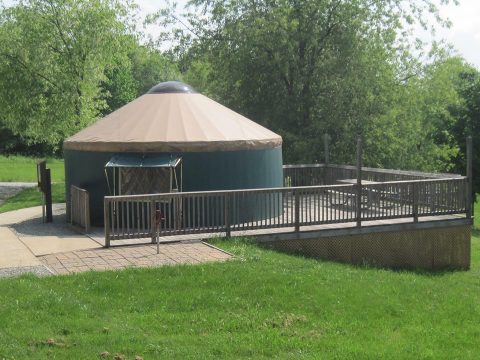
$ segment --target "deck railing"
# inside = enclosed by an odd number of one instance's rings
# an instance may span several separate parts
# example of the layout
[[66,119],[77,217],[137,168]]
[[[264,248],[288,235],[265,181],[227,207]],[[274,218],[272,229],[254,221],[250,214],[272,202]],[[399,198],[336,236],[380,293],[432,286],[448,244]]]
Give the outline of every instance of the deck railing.
[[[302,186],[331,185],[337,183],[338,180],[356,178],[356,167],[348,165],[322,164],[302,164],[298,165],[283,165],[284,186]],[[456,174],[430,173],[414,171],[410,171],[362,167],[362,180],[380,182],[431,179],[459,178],[462,176]]]
[[309,186],[223,191],[193,192],[144,195],[113,196],[105,197],[104,211],[106,247],[111,241],[134,238],[154,238],[158,230],[160,236],[201,233],[224,233],[228,236],[234,231],[281,228],[291,228],[295,231],[300,231],[300,227],[327,224],[357,222],[357,226],[361,226],[362,221],[412,217],[415,222],[419,216],[431,216],[466,213],[467,185],[466,178],[458,176],[454,178],[393,181],[358,186],[354,184]]

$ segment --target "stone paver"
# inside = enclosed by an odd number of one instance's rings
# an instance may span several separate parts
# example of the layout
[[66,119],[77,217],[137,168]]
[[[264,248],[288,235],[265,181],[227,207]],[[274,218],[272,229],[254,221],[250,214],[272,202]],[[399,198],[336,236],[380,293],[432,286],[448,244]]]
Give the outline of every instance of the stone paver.
[[53,204],[54,222],[49,224],[42,223],[41,214],[41,207],[37,207],[0,214],[0,268],[5,269],[0,272],[0,276],[14,276],[27,272],[31,272],[39,274],[49,273],[45,266],[54,274],[66,274],[92,270],[97,271],[101,270],[122,269],[128,267],[153,267],[165,265],[186,264],[193,264],[212,261],[223,261],[229,259],[230,255],[198,240],[169,243],[161,243],[160,248],[160,253],[156,255],[156,244],[125,246],[119,246],[106,249],[96,240],[102,235],[97,233],[95,237],[80,234],[71,228],[65,221],[65,204]]
[[121,269],[129,267],[156,267],[165,265],[188,264],[193,264],[216,261],[225,261],[232,257],[227,253],[201,242],[192,242],[190,243],[173,243],[161,245],[159,254],[157,254],[156,245],[148,245],[121,247],[116,247],[76,251],[39,256],[38,259],[53,272],[57,274],[64,274],[88,271],[95,271]]

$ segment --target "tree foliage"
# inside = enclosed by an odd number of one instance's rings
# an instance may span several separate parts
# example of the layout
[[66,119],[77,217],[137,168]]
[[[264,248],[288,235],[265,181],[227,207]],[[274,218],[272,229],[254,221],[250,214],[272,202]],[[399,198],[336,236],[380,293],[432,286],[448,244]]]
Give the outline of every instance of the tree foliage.
[[437,25],[446,25],[438,15],[438,8],[430,1],[364,0],[347,1],[327,0],[238,0],[232,1],[192,0],[193,11],[180,18],[177,13],[165,9],[157,14],[157,21],[166,25],[169,21],[183,26],[173,29],[171,41],[177,40],[174,52],[187,79],[200,89],[282,135],[284,139],[284,157],[287,162],[309,162],[321,160],[323,146],[322,133],[330,134],[334,161],[339,162],[353,162],[357,135],[365,141],[365,163],[374,166],[434,170],[441,170],[451,167],[450,161],[458,151],[458,146],[449,140],[450,135],[444,134],[444,140],[440,141],[441,129],[449,125],[452,120],[447,108],[459,101],[453,83],[437,72],[434,66],[423,66],[412,53],[412,45],[406,35],[411,24],[427,25],[424,20],[427,14],[438,18]]
[[22,138],[24,142],[50,144],[57,147],[67,137],[93,122],[98,116],[109,112],[133,99],[155,80],[164,80],[176,71],[160,53],[139,44],[138,38],[130,19],[134,9],[128,2],[117,0],[23,0],[14,6],[0,10],[0,122],[2,126]]
[[45,0],[26,0],[13,7],[4,9],[1,14],[0,39],[0,77],[3,83],[0,87],[1,115],[2,120],[14,133],[20,133],[27,139],[52,143],[58,143],[71,133],[89,124],[106,105],[99,84],[104,78],[104,72],[120,48],[119,37],[125,30],[125,26],[119,18],[127,10],[123,5],[105,0]]
[[[364,141],[364,161],[366,165],[381,167],[465,172],[465,135],[479,137],[480,99],[480,73],[460,58],[450,57],[447,50],[437,45],[428,50],[420,41],[413,42],[409,33],[414,26],[430,27],[449,25],[440,16],[436,4],[449,1],[422,0],[191,0],[187,13],[180,14],[174,5],[152,15],[149,20],[164,27],[155,43],[144,44],[135,25],[135,7],[127,0],[20,0],[15,6],[0,9],[0,136],[2,148],[19,149],[18,143],[37,144],[35,150],[58,148],[63,139],[142,94],[159,81],[182,79],[206,94],[282,135],[285,162],[320,162],[323,157],[323,134],[330,134],[332,160],[339,163],[354,163],[356,137],[361,136]],[[433,16],[437,21],[428,24],[425,19]],[[428,53],[428,63],[418,60]]]

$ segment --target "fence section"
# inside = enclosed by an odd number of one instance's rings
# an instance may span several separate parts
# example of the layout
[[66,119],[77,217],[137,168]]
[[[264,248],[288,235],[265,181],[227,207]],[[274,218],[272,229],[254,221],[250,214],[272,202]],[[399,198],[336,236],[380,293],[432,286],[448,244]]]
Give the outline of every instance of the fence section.
[[70,201],[71,209],[70,207],[71,224],[78,226],[84,229],[87,233],[90,228],[90,212],[89,203],[90,205],[89,195],[88,191],[72,185],[70,189],[71,203]]
[[375,220],[412,217],[417,220],[419,216],[430,216],[466,213],[467,182],[465,177],[462,178],[389,182],[363,185],[361,191],[362,216],[361,220]]
[[[331,185],[335,184],[340,180],[357,178],[356,166],[345,165],[323,164],[302,164],[300,165],[283,165],[284,179],[284,187]],[[462,178],[462,176],[455,174],[429,173],[422,172],[362,167],[362,181],[384,182],[434,179],[457,178]]]
[[243,231],[260,229],[289,228],[299,231],[301,226],[356,222],[360,226],[362,221],[411,217],[416,221],[419,216],[429,216],[466,213],[467,178],[402,181],[364,184],[360,188],[355,184],[294,187],[226,191],[192,192],[148,195],[113,196],[105,198],[105,234],[107,247],[111,240],[134,238],[153,238],[158,230],[160,236],[201,233],[225,233],[230,236],[231,231]]

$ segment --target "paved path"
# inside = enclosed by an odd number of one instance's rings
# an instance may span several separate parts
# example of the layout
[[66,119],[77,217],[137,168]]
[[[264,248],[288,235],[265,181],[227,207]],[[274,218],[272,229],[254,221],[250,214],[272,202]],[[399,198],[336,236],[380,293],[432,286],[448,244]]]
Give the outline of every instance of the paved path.
[[54,223],[44,224],[41,217],[41,207],[28,208],[0,214],[0,276],[14,276],[26,272],[33,272],[41,275],[50,273],[63,274],[93,270],[119,269],[129,267],[149,267],[179,264],[192,264],[213,261],[222,261],[232,258],[229,254],[198,240],[161,244],[159,254],[156,253],[156,245],[151,244],[130,246],[119,246],[105,249],[96,237],[82,234],[78,232],[65,222],[65,204],[53,204]]

